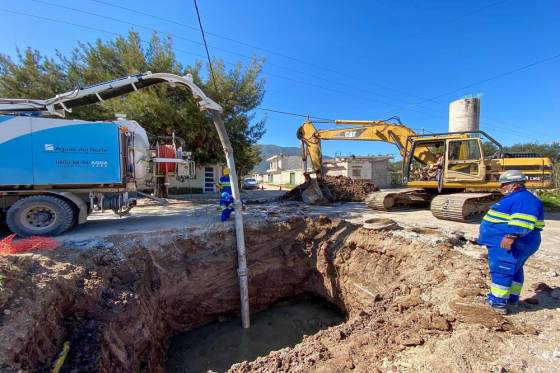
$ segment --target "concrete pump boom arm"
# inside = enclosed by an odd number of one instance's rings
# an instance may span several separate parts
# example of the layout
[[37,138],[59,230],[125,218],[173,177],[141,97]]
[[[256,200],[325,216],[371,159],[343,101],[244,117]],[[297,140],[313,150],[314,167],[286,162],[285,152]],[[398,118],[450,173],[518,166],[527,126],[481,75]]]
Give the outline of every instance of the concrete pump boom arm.
[[71,91],[58,94],[51,98],[42,100],[36,99],[18,99],[0,98],[0,113],[13,113],[34,112],[55,115],[64,116],[65,112],[71,112],[73,107],[84,106],[127,94],[152,85],[163,83],[174,85],[182,85],[189,88],[201,110],[210,110],[218,112],[222,111],[221,106],[205,95],[203,91],[194,83],[191,75],[182,76],[166,73],[148,73],[137,74],[82,88],[78,87]]
[[[379,141],[391,143],[397,146],[401,155],[406,158],[411,149],[405,149],[412,144],[406,140],[417,135],[413,130],[401,124],[397,124],[379,120],[373,121],[337,120],[333,123],[343,125],[352,124],[358,127],[349,127],[338,129],[333,129],[317,130],[311,121],[306,121],[298,130],[297,136],[302,142],[302,160],[306,163],[308,153],[311,160],[311,164],[313,171],[319,176],[323,175],[322,164],[321,140],[339,140],[362,141]],[[436,158],[434,154],[428,151],[424,148],[415,149],[414,158],[423,163],[435,162]]]
[[201,111],[206,110],[211,116],[222,144],[230,174],[235,211],[235,225],[238,259],[238,267],[237,271],[240,283],[241,316],[243,328],[248,328],[250,324],[248,281],[248,273],[246,257],[242,211],[238,180],[231,143],[227,134],[225,126],[221,117],[222,107],[210,98],[194,83],[191,75],[181,76],[165,73],[154,73],[148,72],[122,78],[59,94],[52,98],[44,100],[20,99],[0,99],[0,113],[13,114],[33,112],[64,116],[65,112],[71,112],[72,108],[104,101],[104,100],[124,95],[155,84],[163,83],[186,86],[194,97]]

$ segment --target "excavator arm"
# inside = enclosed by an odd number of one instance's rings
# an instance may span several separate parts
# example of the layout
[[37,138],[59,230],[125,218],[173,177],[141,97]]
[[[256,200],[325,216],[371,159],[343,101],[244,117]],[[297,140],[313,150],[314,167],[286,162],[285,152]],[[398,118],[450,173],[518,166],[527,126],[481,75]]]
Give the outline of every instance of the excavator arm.
[[[307,120],[298,130],[297,135],[302,143],[302,158],[304,162],[304,169],[307,169],[307,156],[311,157],[311,166],[314,173],[316,173],[320,179],[324,173],[322,167],[321,140],[339,140],[362,141],[379,141],[391,143],[397,146],[401,155],[406,159],[411,150],[411,143],[407,139],[416,135],[413,130],[401,124],[397,124],[384,121],[366,121],[344,120],[337,120],[333,123],[343,125],[358,125],[355,127],[348,127],[337,129],[317,130],[311,121]],[[431,152],[425,148],[420,148],[415,150],[413,155],[415,159],[424,164],[436,162],[436,156]]]

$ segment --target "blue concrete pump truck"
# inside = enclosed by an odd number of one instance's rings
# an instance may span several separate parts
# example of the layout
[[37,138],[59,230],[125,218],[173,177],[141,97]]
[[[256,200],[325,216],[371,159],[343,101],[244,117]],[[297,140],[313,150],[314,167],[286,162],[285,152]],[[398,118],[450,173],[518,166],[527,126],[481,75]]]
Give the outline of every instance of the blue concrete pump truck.
[[88,215],[96,211],[111,210],[119,214],[126,214],[136,203],[138,193],[147,196],[154,191],[154,198],[164,195],[171,176],[181,179],[194,177],[195,167],[180,138],[173,136],[148,138],[146,131],[135,121],[121,119],[101,122],[61,119],[65,112],[71,111],[73,107],[99,102],[155,84],[164,83],[188,85],[202,109],[212,109],[214,102],[206,98],[189,76],[181,77],[170,74],[143,73],[84,88],[79,88],[46,100],[14,99],[0,99],[0,215],[11,231],[22,237],[59,235],[73,226],[86,222]]

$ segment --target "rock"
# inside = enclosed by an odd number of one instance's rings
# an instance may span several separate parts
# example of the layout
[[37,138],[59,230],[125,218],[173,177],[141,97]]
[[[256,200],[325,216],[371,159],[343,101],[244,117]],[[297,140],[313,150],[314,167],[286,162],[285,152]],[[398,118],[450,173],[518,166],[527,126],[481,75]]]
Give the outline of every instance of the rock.
[[407,346],[414,346],[423,344],[424,341],[422,337],[418,336],[397,336],[395,339],[396,342],[402,345]]
[[480,295],[481,291],[481,289],[472,287],[474,288],[462,288],[457,291],[458,296],[465,298],[471,296],[475,296]]
[[557,288],[553,290],[550,294],[550,296],[556,299],[560,299],[560,288]]
[[433,329],[442,331],[446,331],[450,329],[450,325],[448,321],[444,317],[440,316],[433,316],[431,322],[429,326],[430,329]]
[[539,304],[539,300],[536,298],[528,298],[524,300],[525,303],[534,305]]
[[441,270],[436,270],[435,272],[434,270],[433,278],[436,284],[440,284],[441,283],[445,280],[446,276],[444,274]]
[[398,298],[397,298],[396,302],[400,310],[401,309],[406,309],[419,305],[423,303],[423,301],[420,297],[416,296],[402,296]]
[[548,292],[552,290],[552,289],[550,286],[543,282],[541,282],[534,284],[532,287],[534,291],[538,293],[541,292]]
[[548,277],[557,277],[558,275],[558,273],[554,271],[549,271],[544,274]]

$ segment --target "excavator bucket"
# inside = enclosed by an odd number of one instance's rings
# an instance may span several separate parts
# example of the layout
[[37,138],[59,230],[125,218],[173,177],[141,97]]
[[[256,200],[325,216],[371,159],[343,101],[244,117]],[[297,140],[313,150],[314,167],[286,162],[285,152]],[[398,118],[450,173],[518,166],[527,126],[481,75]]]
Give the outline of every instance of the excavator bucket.
[[322,192],[316,179],[310,179],[308,183],[309,184],[306,189],[302,193],[302,199],[305,203],[310,204],[320,204],[325,199]]
[[320,184],[317,179],[311,178],[306,175],[306,182],[307,186],[302,193],[302,199],[304,203],[310,204],[314,204],[323,205],[330,204],[334,199],[331,192],[325,184]]

